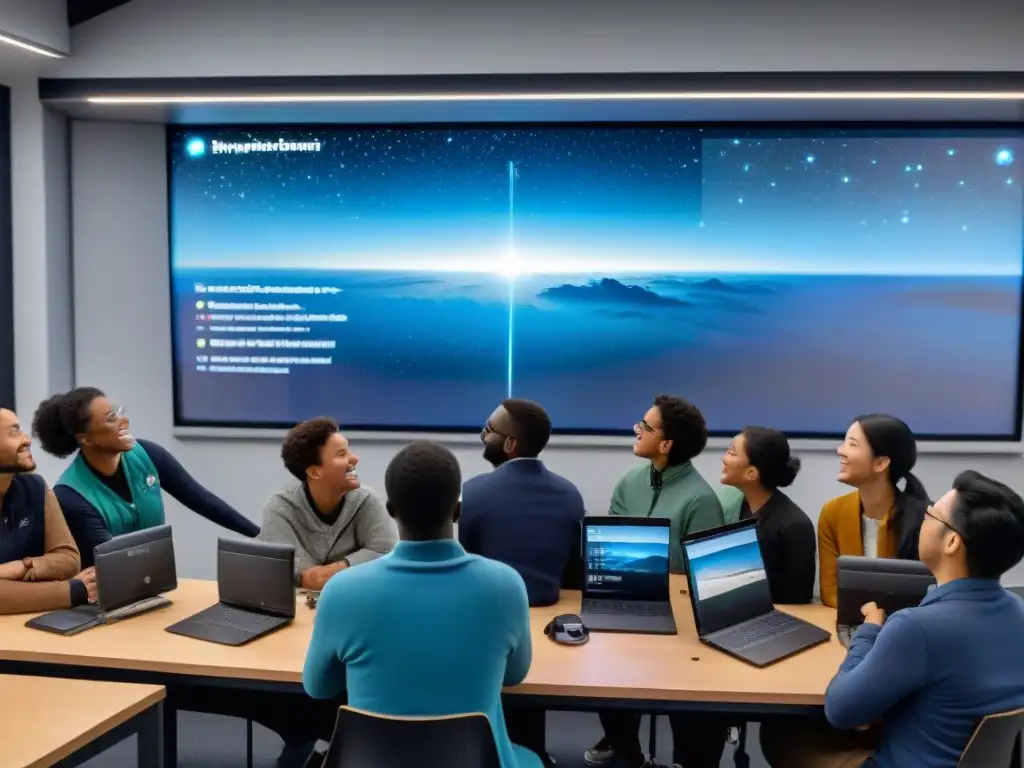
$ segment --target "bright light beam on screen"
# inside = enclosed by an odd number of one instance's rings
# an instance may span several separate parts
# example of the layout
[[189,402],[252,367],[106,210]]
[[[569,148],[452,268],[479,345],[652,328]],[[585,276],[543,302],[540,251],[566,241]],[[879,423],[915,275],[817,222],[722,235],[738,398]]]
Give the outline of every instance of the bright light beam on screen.
[[505,275],[508,282],[509,300],[507,375],[507,397],[512,398],[513,382],[513,359],[515,280],[516,275],[515,264],[514,198],[514,183],[517,172],[513,161],[509,161],[509,248]]

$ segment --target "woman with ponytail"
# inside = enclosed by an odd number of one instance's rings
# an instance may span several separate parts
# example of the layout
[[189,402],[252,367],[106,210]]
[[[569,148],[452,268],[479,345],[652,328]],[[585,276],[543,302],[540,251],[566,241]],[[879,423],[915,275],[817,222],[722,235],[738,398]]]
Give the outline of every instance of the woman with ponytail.
[[738,519],[757,518],[757,537],[761,549],[773,602],[787,604],[807,603],[812,600],[816,567],[814,526],[808,516],[781,489],[792,484],[800,470],[800,460],[791,454],[788,440],[783,432],[763,427],[751,426],[745,428],[732,442],[722,459],[721,484],[737,488],[743,495]]
[[929,500],[923,485],[912,473],[917,457],[916,441],[913,433],[905,422],[890,415],[872,414],[854,420],[837,452],[840,460],[839,481],[854,488],[854,492],[829,501],[822,508],[818,525],[818,542],[820,565],[820,596],[825,605],[837,607],[837,561],[840,554],[918,560],[918,536]]

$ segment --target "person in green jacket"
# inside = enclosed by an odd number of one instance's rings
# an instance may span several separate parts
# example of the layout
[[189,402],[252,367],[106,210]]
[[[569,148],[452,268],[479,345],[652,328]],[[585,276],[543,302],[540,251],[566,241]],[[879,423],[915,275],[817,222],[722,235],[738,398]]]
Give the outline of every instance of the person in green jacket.
[[[692,464],[692,460],[705,449],[708,434],[705,419],[697,407],[680,397],[661,394],[635,427],[634,455],[648,460],[631,470],[619,481],[612,496],[610,511],[612,515],[668,518],[671,524],[670,570],[676,574],[685,570],[681,542],[687,534],[721,526],[724,522],[722,506],[715,491]],[[640,716],[633,712],[608,710],[599,713],[605,736],[583,756],[586,764],[595,768],[609,765],[617,755],[623,768],[640,768],[646,764],[639,740]],[[720,724],[708,722],[695,714],[671,717],[674,761],[687,768],[708,768],[718,766],[725,743],[725,732]]]

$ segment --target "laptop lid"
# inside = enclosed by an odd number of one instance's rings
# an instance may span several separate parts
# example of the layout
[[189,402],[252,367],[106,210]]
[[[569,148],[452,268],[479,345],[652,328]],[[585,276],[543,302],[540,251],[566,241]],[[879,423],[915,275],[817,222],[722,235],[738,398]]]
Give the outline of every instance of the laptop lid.
[[682,543],[691,600],[698,635],[702,637],[773,611],[773,607],[764,564],[757,538],[756,520],[752,519],[685,537]]
[[220,602],[226,605],[286,617],[294,617],[296,598],[294,584],[294,549],[290,546],[250,540],[234,540],[220,538],[218,542],[217,563],[217,577]]
[[670,520],[663,518],[610,517],[585,517],[583,524],[584,583],[584,598],[667,602],[669,598],[669,568]]
[[99,608],[105,612],[112,611],[142,600],[176,589],[176,567],[171,526],[164,525],[114,537],[94,548],[94,556]]
[[863,622],[861,607],[869,602],[874,602],[889,614],[902,609],[918,605],[936,583],[935,578],[925,565],[917,561],[844,555],[837,559],[837,625],[857,626]]

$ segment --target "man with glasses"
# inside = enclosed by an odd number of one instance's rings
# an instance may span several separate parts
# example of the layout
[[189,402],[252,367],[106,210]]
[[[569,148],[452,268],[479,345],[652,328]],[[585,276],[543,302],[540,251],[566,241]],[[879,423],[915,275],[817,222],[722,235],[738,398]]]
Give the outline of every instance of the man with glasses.
[[[498,406],[488,419],[481,433],[484,457],[495,471],[469,479],[463,486],[461,515],[458,526],[459,541],[467,552],[502,562],[514,568],[524,580],[530,606],[550,606],[558,601],[560,587],[580,589],[582,585],[581,522],[586,512],[580,492],[570,481],[548,469],[538,457],[550,439],[552,427],[550,417],[539,404],[527,400],[508,399]],[[506,724],[512,740],[540,754],[545,755],[544,738],[545,712],[541,709],[509,705],[506,709]]]
[[882,728],[845,733],[804,729],[776,750],[765,750],[772,765],[788,768],[904,767],[954,768],[982,717],[1024,707],[1024,657],[1020,648],[1024,630],[1024,601],[1000,586],[1000,578],[1024,558],[1024,500],[1007,486],[971,470],[958,475],[951,490],[928,509],[919,536],[919,557],[935,576],[936,586],[917,607],[903,610],[888,618],[873,602],[863,607],[865,621],[852,638],[846,658],[826,692],[825,713],[832,726],[845,731],[868,728],[880,721]]
[[[659,395],[635,428],[634,454],[646,461],[629,472],[620,480],[613,494],[610,509],[612,515],[667,518],[671,521],[670,544],[670,569],[677,574],[684,571],[681,539],[688,534],[724,525],[723,511],[716,493],[691,463],[707,444],[707,423],[698,408],[684,399],[668,395]],[[675,762],[687,768],[717,768],[725,744],[727,725],[719,718],[706,718],[696,714],[671,717]],[[646,764],[638,734],[640,715],[629,712],[605,711],[600,716],[605,735],[599,743],[585,753],[585,762],[594,768],[609,765],[616,755],[624,768],[638,768]]]

